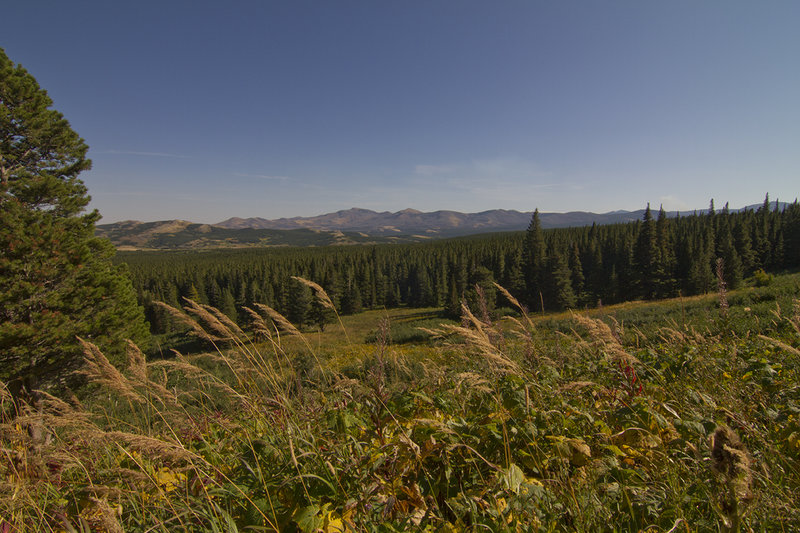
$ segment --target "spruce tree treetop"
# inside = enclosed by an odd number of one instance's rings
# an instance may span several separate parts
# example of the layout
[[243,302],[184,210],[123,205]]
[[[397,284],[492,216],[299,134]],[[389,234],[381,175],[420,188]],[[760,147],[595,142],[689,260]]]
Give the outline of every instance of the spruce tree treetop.
[[112,265],[113,248],[109,242],[94,237],[94,223],[100,217],[96,211],[83,213],[90,199],[79,174],[92,166],[87,157],[88,146],[72,129],[62,114],[51,108],[52,100],[26,70],[12,62],[0,48],[0,380],[10,383],[12,391],[70,384],[73,371],[79,366],[82,359],[76,336],[92,341],[113,356],[122,356],[126,338],[140,343],[148,338],[147,327],[130,282],[123,269]]
[[546,249],[540,221],[538,207],[532,215],[531,221],[526,232],[523,251],[523,268],[525,279],[526,289],[525,302],[533,308],[540,301],[546,258]]

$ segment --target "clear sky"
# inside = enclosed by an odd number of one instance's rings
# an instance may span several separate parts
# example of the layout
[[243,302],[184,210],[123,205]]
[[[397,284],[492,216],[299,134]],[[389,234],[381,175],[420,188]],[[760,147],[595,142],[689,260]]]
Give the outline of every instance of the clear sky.
[[497,208],[546,211],[640,209],[648,202],[681,211],[707,207],[709,199],[739,207],[771,198],[793,202],[800,189],[800,2],[794,0],[546,1],[463,0],[263,1],[142,0],[126,2],[102,0],[29,0],[3,3],[0,47],[35,76],[87,144],[95,167],[82,176],[104,221],[181,219],[214,223],[230,217],[310,216],[352,207],[394,211],[406,208],[474,212]]

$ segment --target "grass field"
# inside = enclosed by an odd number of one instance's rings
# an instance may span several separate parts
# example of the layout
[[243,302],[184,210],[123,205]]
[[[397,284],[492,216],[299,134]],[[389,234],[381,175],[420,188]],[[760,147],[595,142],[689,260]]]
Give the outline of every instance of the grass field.
[[[800,274],[786,274],[764,287],[749,287],[729,294],[626,304],[557,315],[528,315],[519,310],[510,317],[476,317],[466,308],[462,322],[441,320],[437,309],[372,311],[342,319],[322,332],[300,332],[268,308],[255,309],[246,333],[215,310],[196,305],[172,311],[209,349],[201,353],[168,355],[148,361],[132,346],[127,364],[117,370],[88,343],[86,373],[95,394],[82,402],[49,397],[0,424],[0,531],[539,531],[792,531],[800,524]],[[0,388],[3,412],[10,413],[10,395]]]

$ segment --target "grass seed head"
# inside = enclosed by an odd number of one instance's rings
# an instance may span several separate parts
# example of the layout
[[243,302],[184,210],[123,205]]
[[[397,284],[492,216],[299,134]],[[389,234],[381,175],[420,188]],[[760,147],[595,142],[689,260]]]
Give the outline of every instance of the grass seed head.
[[710,437],[711,459],[711,469],[722,477],[728,489],[728,497],[722,501],[722,509],[728,516],[728,520],[735,521],[743,511],[745,506],[753,500],[751,460],[748,451],[735,432],[726,426],[718,426]]
[[292,276],[293,279],[306,286],[312,289],[315,296],[323,306],[336,312],[336,309],[330,298],[326,292],[321,286],[314,282],[297,276]]
[[82,339],[78,338],[81,345],[83,347],[85,364],[83,369],[77,371],[78,374],[86,376],[89,380],[104,386],[115,392],[126,399],[139,403],[144,403],[145,401],[143,397],[137,393],[127,378],[115,367],[108,360],[96,345]]

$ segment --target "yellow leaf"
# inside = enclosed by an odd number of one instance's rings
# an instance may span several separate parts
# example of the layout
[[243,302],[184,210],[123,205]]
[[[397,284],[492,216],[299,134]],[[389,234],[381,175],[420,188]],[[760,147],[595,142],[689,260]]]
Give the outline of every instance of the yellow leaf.
[[341,519],[334,516],[333,511],[330,511],[325,514],[323,521],[322,530],[326,533],[344,533],[346,530],[345,524]]
[[498,510],[502,513],[506,508],[507,507],[507,503],[505,499],[506,498],[498,498],[497,501]]

